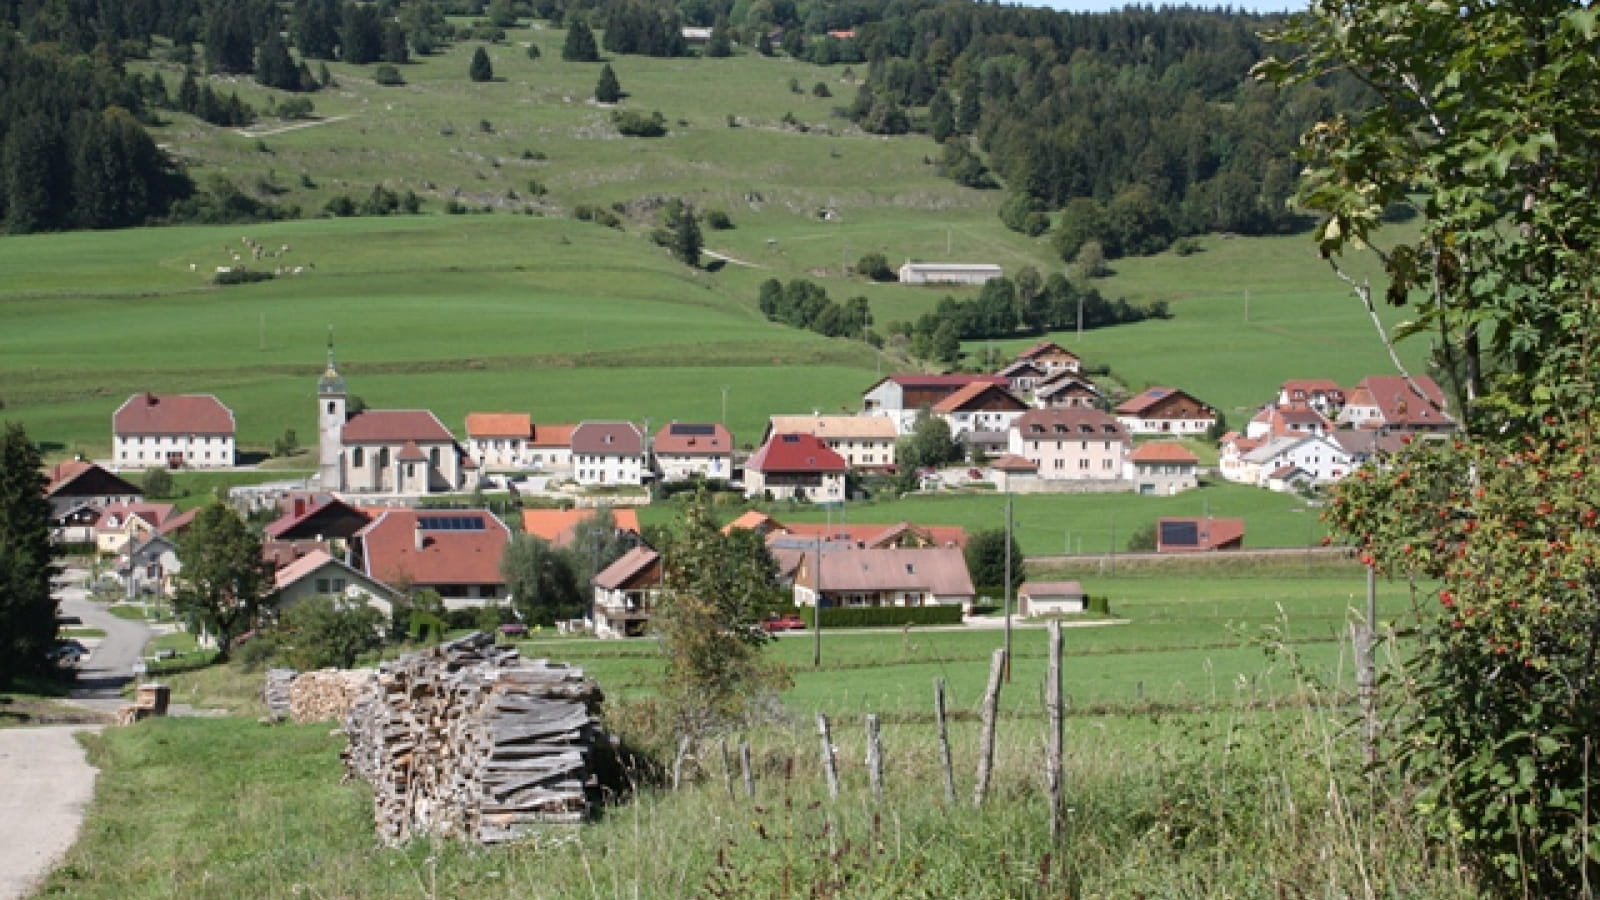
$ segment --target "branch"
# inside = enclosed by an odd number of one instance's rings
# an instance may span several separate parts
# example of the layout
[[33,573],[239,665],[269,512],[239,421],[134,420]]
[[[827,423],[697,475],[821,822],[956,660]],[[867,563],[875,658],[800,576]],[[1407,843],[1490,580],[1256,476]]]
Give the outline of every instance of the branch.
[[1372,300],[1370,283],[1364,281],[1358,282],[1341,268],[1333,257],[1329,257],[1328,262],[1336,277],[1347,284],[1355,295],[1362,301],[1385,348],[1395,368],[1404,379],[1417,397],[1430,402],[1428,396],[1417,384],[1414,377],[1401,360],[1393,342],[1383,325]]

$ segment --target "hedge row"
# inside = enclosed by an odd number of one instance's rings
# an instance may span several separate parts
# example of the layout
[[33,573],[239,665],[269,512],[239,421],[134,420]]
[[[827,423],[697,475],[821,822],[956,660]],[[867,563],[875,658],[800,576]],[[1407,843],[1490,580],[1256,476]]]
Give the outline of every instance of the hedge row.
[[[891,607],[825,608],[822,624],[824,628],[897,627],[908,625],[956,625],[962,622],[962,609],[958,606],[927,606],[923,607]],[[799,609],[799,614],[806,623],[808,628],[813,627],[815,610],[809,607]]]

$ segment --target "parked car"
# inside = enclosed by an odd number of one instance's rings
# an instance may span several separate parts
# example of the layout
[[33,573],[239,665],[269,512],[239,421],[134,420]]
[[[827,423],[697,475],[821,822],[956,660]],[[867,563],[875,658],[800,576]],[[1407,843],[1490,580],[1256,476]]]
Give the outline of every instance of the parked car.
[[792,613],[772,616],[763,622],[763,629],[768,632],[776,632],[792,630],[804,630],[807,626],[801,617]]
[[519,623],[504,623],[499,626],[499,630],[501,634],[511,637],[519,637],[527,634],[528,630],[526,625]]
[[89,656],[89,651],[82,643],[74,639],[60,640],[47,652],[47,658],[59,665],[69,665],[78,663]]

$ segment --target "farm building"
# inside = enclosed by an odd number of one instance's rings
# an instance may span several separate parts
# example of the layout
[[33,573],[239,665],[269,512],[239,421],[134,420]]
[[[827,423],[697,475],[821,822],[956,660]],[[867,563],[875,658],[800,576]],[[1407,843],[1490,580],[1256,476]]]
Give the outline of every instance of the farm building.
[[887,417],[893,421],[901,434],[909,433],[914,427],[916,419],[923,407],[930,407],[973,383],[987,383],[1002,387],[1009,386],[1009,379],[999,375],[940,375],[898,374],[884,377],[873,383],[863,394],[862,415]]
[[1087,596],[1080,582],[1075,581],[1041,582],[1029,581],[1019,587],[1017,595],[1018,604],[1017,608],[1019,616],[1028,617],[1084,612],[1087,607]]
[[908,284],[960,284],[977,285],[1002,276],[1004,270],[998,265],[992,264],[950,263],[915,263],[908,261],[899,268],[898,276],[901,283]]
[[1216,413],[1213,408],[1179,389],[1170,387],[1152,387],[1117,406],[1115,412],[1119,421],[1131,434],[1196,434],[1204,432],[1216,423]]
[[1163,517],[1156,520],[1157,553],[1200,552],[1241,549],[1245,531],[1245,521],[1241,518],[1187,517]]
[[158,395],[148,391],[131,395],[113,414],[113,463],[120,468],[223,468],[235,463],[235,422],[233,413],[213,395]]
[[1015,421],[1031,408],[1005,387],[983,382],[973,382],[935,404],[931,408],[932,414],[946,420],[952,436],[958,439],[966,439],[975,432],[1006,433]]

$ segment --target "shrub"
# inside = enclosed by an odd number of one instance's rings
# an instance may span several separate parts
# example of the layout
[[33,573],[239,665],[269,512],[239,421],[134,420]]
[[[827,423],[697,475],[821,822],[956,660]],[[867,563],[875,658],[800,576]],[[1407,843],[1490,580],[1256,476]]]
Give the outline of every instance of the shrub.
[[897,277],[895,271],[891,268],[885,255],[881,253],[874,252],[863,255],[856,264],[856,269],[858,273],[875,281],[896,281]]
[[665,135],[667,131],[665,119],[661,112],[655,111],[647,116],[631,109],[613,112],[612,120],[620,133],[626,136],[641,137],[657,137]]
[[[958,606],[915,607],[826,608],[823,613],[823,628],[894,627],[909,625],[941,625],[960,624],[963,610]],[[816,609],[807,606],[799,611],[808,628],[814,628]]]
[[719,210],[710,210],[705,213],[705,220],[707,225],[714,230],[729,230],[735,227],[730,217],[725,211]]
[[405,81],[396,67],[389,64],[378,65],[374,71],[374,80],[378,85],[389,86],[405,85]]
[[831,91],[824,82],[817,82],[812,89],[813,96],[820,98],[828,98],[832,96]]

